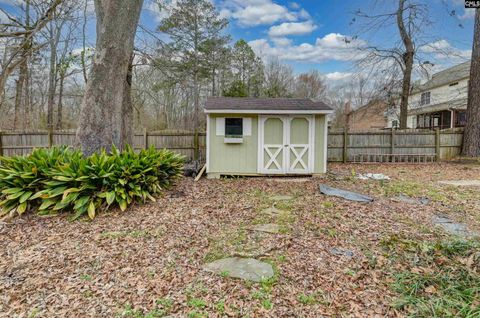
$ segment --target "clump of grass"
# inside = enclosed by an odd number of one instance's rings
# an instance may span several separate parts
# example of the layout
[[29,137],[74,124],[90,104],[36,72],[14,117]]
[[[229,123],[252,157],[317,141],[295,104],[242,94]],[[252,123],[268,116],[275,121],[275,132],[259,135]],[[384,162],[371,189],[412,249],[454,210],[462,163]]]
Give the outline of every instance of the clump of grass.
[[394,196],[402,194],[411,197],[423,197],[425,196],[435,201],[443,201],[447,200],[446,196],[438,189],[434,187],[420,183],[408,181],[398,181],[394,182],[390,182],[380,183],[380,191],[385,197]]
[[480,317],[480,274],[479,270],[480,252],[480,240],[465,240],[443,241],[428,243],[396,238],[384,243],[385,247],[396,253],[397,260],[409,263],[411,269],[393,275],[392,289],[399,295],[392,307],[405,311],[411,317]]

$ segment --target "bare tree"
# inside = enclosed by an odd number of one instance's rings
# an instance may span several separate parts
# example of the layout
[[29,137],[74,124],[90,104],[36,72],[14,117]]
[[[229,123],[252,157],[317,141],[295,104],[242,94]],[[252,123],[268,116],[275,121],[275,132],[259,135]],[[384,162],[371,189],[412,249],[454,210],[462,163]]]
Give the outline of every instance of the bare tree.
[[[399,69],[401,73],[400,114],[400,128],[403,129],[407,128],[408,109],[408,102],[411,86],[411,78],[417,49],[422,46],[420,40],[422,33],[426,26],[431,24],[429,20],[427,5],[413,0],[396,0],[396,8],[379,14],[372,15],[359,10],[356,13],[356,17],[367,22],[363,27],[365,33],[375,33],[382,29],[388,28],[391,24],[395,23],[399,33],[400,41],[395,45],[391,47],[370,46],[365,48],[368,52],[367,56],[362,62],[368,61],[372,65],[376,64],[385,67],[385,63],[379,61],[390,61],[388,68],[392,71]],[[357,21],[355,17],[353,21]]]
[[321,74],[318,70],[314,70],[307,73],[300,74],[296,79],[295,84],[295,96],[301,98],[307,98],[311,99],[316,100],[320,99],[325,96],[326,86]]
[[133,115],[129,89],[131,84],[130,77],[134,40],[143,0],[95,0],[95,9],[97,20],[96,24],[97,34],[96,49],[93,63],[89,76],[82,104],[79,124],[76,137],[76,142],[85,154],[90,154],[103,148],[107,149],[114,145],[120,148],[127,144],[131,144],[133,138],[132,134],[131,119]]
[[475,18],[473,44],[468,93],[467,116],[467,122],[465,127],[463,145],[462,154],[466,156],[476,157],[480,157],[480,10],[476,8]]
[[281,97],[291,97],[293,94],[293,85],[294,81],[293,70],[289,65],[283,64],[277,59],[273,59],[266,64],[265,71],[264,93],[268,97],[276,98]]

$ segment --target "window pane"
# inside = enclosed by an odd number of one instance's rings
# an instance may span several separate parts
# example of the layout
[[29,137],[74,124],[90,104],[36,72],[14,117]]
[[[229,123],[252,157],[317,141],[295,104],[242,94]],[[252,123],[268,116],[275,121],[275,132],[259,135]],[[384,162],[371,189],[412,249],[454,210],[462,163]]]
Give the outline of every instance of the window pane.
[[242,118],[226,118],[225,121],[225,135],[230,136],[242,136],[243,134],[243,122]]

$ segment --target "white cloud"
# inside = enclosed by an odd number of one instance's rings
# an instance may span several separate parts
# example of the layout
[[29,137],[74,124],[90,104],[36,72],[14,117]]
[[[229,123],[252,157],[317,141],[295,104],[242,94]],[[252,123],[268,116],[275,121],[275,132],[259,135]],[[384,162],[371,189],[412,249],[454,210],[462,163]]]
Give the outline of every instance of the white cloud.
[[298,3],[294,2],[289,2],[289,7],[293,9],[300,9],[300,5]]
[[461,19],[466,20],[470,19],[474,19],[475,15],[475,9],[472,9],[468,8],[470,9],[465,9],[463,14],[458,17]]
[[344,80],[351,77],[354,74],[350,72],[333,72],[325,74],[325,77],[329,80],[333,81],[337,81]]
[[300,8],[297,3],[298,8],[294,5],[289,8],[285,6],[276,3],[271,0],[224,0],[219,6],[223,16],[237,20],[240,26],[245,26],[270,25],[280,21],[296,21],[300,18],[307,19],[310,15],[304,10]]
[[274,37],[276,38],[272,38],[272,41],[275,45],[280,46],[290,46],[292,44],[292,40],[285,37]]
[[346,61],[358,60],[364,57],[364,53],[360,52],[358,48],[365,46],[367,42],[357,39],[346,40],[347,37],[340,34],[332,33],[317,39],[314,44],[304,43],[297,45],[292,44],[281,46],[276,43],[273,47],[267,39],[257,39],[248,43],[253,48],[256,53],[266,59],[272,58],[278,58],[282,60],[302,62],[311,62],[316,63],[329,60]]
[[441,59],[462,60],[466,60],[471,58],[471,50],[462,50],[452,46],[446,39],[442,39],[437,41],[429,43],[421,47],[420,50],[423,53],[431,56],[436,59]]
[[270,37],[282,37],[290,35],[299,35],[308,34],[315,30],[318,27],[310,21],[303,22],[286,22],[279,25],[274,26],[270,27],[268,33]]

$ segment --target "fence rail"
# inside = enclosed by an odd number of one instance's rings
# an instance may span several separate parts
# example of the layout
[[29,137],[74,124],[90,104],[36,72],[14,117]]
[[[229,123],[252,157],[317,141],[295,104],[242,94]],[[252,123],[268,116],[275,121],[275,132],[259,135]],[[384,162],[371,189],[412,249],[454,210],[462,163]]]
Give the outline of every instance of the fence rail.
[[[328,138],[328,162],[355,162],[359,156],[374,156],[403,155],[413,157],[415,155],[434,156],[437,161],[451,158],[460,154],[463,134],[463,130],[437,130],[433,131],[417,130],[359,131],[330,130]],[[0,133],[0,155],[10,156],[28,154],[34,148],[51,147],[57,145],[74,145],[75,131],[30,131],[20,132],[6,131]],[[135,133],[132,146],[137,149],[153,146],[158,149],[166,148],[184,155],[188,158],[193,158],[197,148],[201,159],[205,158],[206,133],[199,133],[196,139],[194,132],[151,131],[144,130],[140,133]]]

